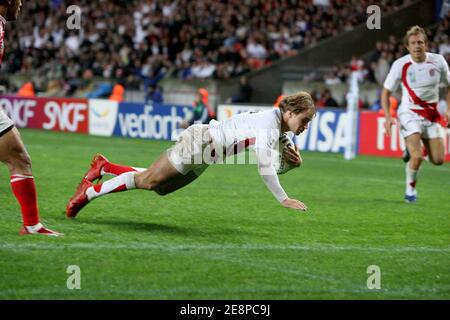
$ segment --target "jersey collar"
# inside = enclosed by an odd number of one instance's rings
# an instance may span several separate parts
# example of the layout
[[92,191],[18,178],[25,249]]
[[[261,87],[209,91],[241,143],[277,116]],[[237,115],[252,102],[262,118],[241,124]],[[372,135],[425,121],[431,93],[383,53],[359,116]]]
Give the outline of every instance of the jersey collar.
[[424,61],[419,63],[415,62],[412,58],[411,54],[409,54],[409,59],[411,63],[416,65],[420,65],[424,64],[428,62],[430,56],[428,51],[427,53],[426,51],[426,57]]

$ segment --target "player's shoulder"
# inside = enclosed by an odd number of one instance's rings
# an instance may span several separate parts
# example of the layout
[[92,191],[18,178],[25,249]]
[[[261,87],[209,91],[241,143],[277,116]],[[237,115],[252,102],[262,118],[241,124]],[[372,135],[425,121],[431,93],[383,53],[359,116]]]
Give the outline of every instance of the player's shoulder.
[[427,52],[427,62],[441,64],[447,64],[447,63],[444,56],[440,54],[436,53]]
[[280,113],[279,109],[272,108],[268,108],[268,110],[265,110],[258,113],[259,123],[260,125],[265,126],[276,126],[276,125],[279,121],[280,117]]
[[407,63],[411,61],[411,57],[410,54],[407,54],[395,60],[392,65],[393,68],[400,68]]

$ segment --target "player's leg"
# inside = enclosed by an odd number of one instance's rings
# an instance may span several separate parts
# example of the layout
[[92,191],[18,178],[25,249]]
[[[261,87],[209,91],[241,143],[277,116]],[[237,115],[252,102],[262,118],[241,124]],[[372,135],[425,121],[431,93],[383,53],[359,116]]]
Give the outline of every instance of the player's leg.
[[15,127],[11,127],[1,133],[0,140],[0,161],[4,163],[8,168],[11,175],[25,175],[32,176],[31,164],[31,160],[18,131]]
[[[199,177],[206,169],[209,165],[199,165],[185,174],[178,172],[168,159],[167,155],[163,154],[149,169],[145,169],[113,164],[107,167],[106,171],[110,169],[116,170],[113,166],[117,166],[117,170],[126,170],[124,173],[131,173],[130,176],[134,175],[134,188],[154,191],[160,195],[166,195],[179,189],[189,184]],[[119,187],[122,185],[126,185],[128,191],[132,186],[132,181],[128,184],[126,183],[127,179],[122,180],[124,183],[119,182],[123,179],[118,179],[117,181],[107,182],[103,183],[104,188],[98,187],[99,191],[98,193],[92,192],[92,196],[89,200],[107,193],[122,191],[125,187]],[[105,189],[105,184],[110,186]],[[95,185],[91,189],[95,191]]]
[[96,180],[101,180],[104,175],[108,175],[117,176],[127,172],[135,172],[133,171],[141,172],[146,170],[145,168],[133,167],[117,164],[111,162],[104,156],[100,154],[95,154],[91,162],[91,166],[84,176],[86,180],[92,182]]
[[415,202],[417,197],[416,185],[417,181],[417,174],[421,164],[422,160],[422,156],[421,137],[420,133],[414,133],[406,137],[405,141],[410,155],[410,159],[406,166],[406,183],[405,200],[409,202]]
[[97,198],[107,194],[135,189],[155,190],[159,186],[166,182],[170,179],[180,174],[170,162],[165,152],[147,170],[141,172],[133,171],[129,171],[115,177],[103,183],[94,185],[86,179],[83,180],[78,187],[73,197],[70,199],[66,209],[66,215],[69,217],[75,217],[79,211],[89,202]]
[[408,163],[410,159],[410,155],[407,147],[405,147],[404,151],[403,149],[402,158],[403,162],[407,163],[407,161]]
[[[186,185],[194,180],[198,177],[188,173],[192,171],[199,173],[203,172],[207,166],[206,164],[195,164],[195,155],[202,151],[205,144],[202,139],[202,135],[196,137],[195,127],[185,131],[177,143],[165,153],[158,158],[147,170],[141,172],[133,171],[128,171],[120,175],[101,184],[94,185],[86,179],[82,181],[74,195],[69,201],[66,211],[67,217],[75,217],[79,211],[90,201],[96,198],[110,193],[119,192],[135,189],[142,189],[154,191],[160,194],[166,194],[174,191]],[[198,127],[201,133],[206,127]]]
[[199,177],[209,166],[204,160],[204,156],[211,139],[209,135],[207,126],[192,126],[184,132],[177,142],[174,147],[170,148],[160,159],[161,168],[155,166],[141,173],[136,174],[136,184],[138,187],[154,191],[161,195],[165,195],[175,191],[189,184]]
[[444,140],[441,138],[424,139],[426,138],[422,139],[424,145],[427,150],[429,159],[432,164],[437,165],[441,165],[444,163],[445,157],[445,151]]
[[180,189],[189,184],[199,177],[206,169],[208,165],[204,165],[194,170],[190,171],[184,175],[180,173],[169,179],[154,189],[154,191],[160,195],[166,195]]
[[10,182],[12,190],[21,208],[22,217],[24,226],[21,230],[21,234],[40,234],[58,236],[59,234],[43,227],[39,220],[39,213],[37,203],[36,189],[33,174],[32,176],[31,160],[19,133],[15,127],[9,127],[0,134],[0,161],[6,164],[11,175]]
[[424,150],[427,157],[429,161],[435,165],[442,165],[445,160],[445,144],[444,146],[445,129],[438,123],[427,123],[424,127],[424,131],[422,135],[422,141],[424,145]]

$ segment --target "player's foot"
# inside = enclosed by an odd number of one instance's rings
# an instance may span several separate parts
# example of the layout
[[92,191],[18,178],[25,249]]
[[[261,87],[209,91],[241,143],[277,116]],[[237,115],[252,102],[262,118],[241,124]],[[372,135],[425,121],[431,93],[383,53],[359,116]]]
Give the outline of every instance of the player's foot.
[[28,227],[24,226],[20,229],[19,234],[22,235],[36,234],[41,235],[58,237],[56,236],[63,236],[63,234],[49,229],[45,227],[41,224],[40,223],[34,227]]
[[70,199],[67,205],[66,210],[66,216],[70,218],[75,218],[78,213],[89,201],[86,192],[87,189],[92,186],[91,182],[84,178],[77,188],[77,189],[75,193]]
[[417,201],[417,196],[415,195],[405,195],[404,199],[406,203],[416,203]]
[[89,181],[92,182],[96,180],[101,180],[102,177],[101,172],[103,166],[109,162],[107,158],[102,155],[98,153],[93,157],[93,158],[91,162],[91,166],[90,168],[86,173],[84,178]]
[[409,148],[405,148],[402,155],[402,159],[406,164],[410,159],[410,155],[408,149]]

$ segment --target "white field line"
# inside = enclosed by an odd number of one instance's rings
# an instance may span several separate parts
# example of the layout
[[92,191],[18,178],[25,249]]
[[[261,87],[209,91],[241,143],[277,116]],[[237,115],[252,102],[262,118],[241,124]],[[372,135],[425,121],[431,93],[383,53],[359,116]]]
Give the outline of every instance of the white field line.
[[[12,297],[17,296],[32,296],[41,297],[47,295],[58,295],[68,297],[86,294],[90,296],[109,295],[118,295],[124,298],[128,296],[134,297],[138,296],[147,299],[158,299],[162,296],[172,296],[178,294],[222,295],[227,294],[244,294],[249,293],[262,294],[266,293],[281,294],[350,294],[375,293],[367,289],[351,288],[342,290],[304,289],[294,287],[289,288],[269,287],[255,289],[251,288],[181,288],[134,290],[83,290],[75,292],[64,289],[45,288],[39,289],[14,289],[0,290],[0,296]],[[188,250],[207,250],[211,252],[201,252],[202,259],[225,261],[231,263],[257,269],[268,270],[293,275],[300,281],[305,278],[310,278],[323,281],[336,286],[339,280],[332,277],[326,277],[296,270],[273,266],[273,264],[256,264],[233,257],[229,257],[223,254],[217,254],[216,249],[233,250],[278,250],[282,249],[291,250],[313,250],[317,249],[340,250],[365,249],[362,247],[350,246],[336,246],[324,245],[306,246],[292,245],[288,246],[272,245],[180,245],[167,246],[138,244],[122,245],[105,245],[77,244],[68,246],[86,249],[102,249],[106,247],[110,249],[146,249],[169,250],[173,253],[181,249],[181,254],[191,254]],[[377,295],[398,295],[402,296],[413,293],[431,293],[438,294],[442,292],[447,292],[445,288],[426,288],[401,288],[392,290],[388,289],[377,291]],[[0,244],[0,248],[16,248],[25,249],[36,246],[27,244],[11,246]],[[441,251],[450,252],[450,249],[426,248]],[[412,247],[402,247],[402,249],[425,249]],[[54,248],[65,249],[60,246],[50,246]],[[62,246],[69,247],[64,244]]]
[[286,245],[266,244],[207,244],[165,245],[135,242],[125,244],[117,243],[62,243],[58,244],[42,243],[0,243],[0,250],[57,250],[76,249],[99,250],[154,250],[169,251],[192,250],[283,250],[306,251],[324,251],[328,252],[339,251],[385,252],[423,252],[450,253],[450,247],[426,247],[404,246],[373,247],[362,245],[348,245],[316,244],[307,245],[297,244]]
[[368,178],[356,176],[352,176],[348,178],[350,178],[353,180],[359,180],[364,181],[368,183],[380,183],[385,184],[387,183],[392,184],[403,185],[406,183],[403,181],[401,181],[395,177],[393,178],[385,178],[387,179],[381,178]]
[[223,261],[226,263],[231,263],[241,265],[249,268],[256,269],[260,269],[263,271],[274,271],[280,274],[284,274],[295,275],[294,279],[302,281],[302,277],[314,279],[331,282],[336,282],[337,280],[332,277],[326,277],[318,275],[315,275],[309,272],[301,271],[293,269],[286,268],[281,266],[273,266],[273,264],[264,262],[262,263],[254,263],[246,261],[242,259],[237,258],[234,256],[217,255],[217,253],[213,253],[212,255],[208,253],[209,254],[201,254],[202,259],[216,260]]

